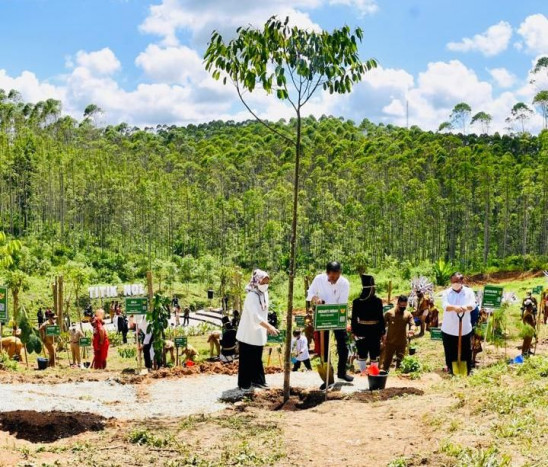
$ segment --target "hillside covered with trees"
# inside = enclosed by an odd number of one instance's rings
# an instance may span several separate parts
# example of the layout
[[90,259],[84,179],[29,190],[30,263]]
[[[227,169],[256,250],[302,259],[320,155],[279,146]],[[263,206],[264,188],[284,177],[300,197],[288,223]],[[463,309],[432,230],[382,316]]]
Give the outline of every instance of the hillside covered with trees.
[[[72,261],[95,268],[99,280],[128,280],[141,276],[150,265],[164,275],[184,276],[203,270],[203,281],[216,265],[284,271],[287,267],[289,243],[294,150],[257,122],[214,122],[184,127],[131,128],[124,124],[99,129],[94,122],[100,109],[90,105],[81,123],[61,114],[61,102],[50,100],[36,104],[22,102],[17,92],[0,93],[0,225],[7,234],[23,240],[21,268],[31,274],[47,274],[51,268]],[[330,258],[339,258],[350,272],[381,267],[386,261],[433,262],[443,259],[467,271],[539,265],[548,257],[548,131],[535,137],[524,131],[511,136],[439,133],[372,124],[366,120],[358,123],[333,117],[307,118],[303,124],[304,145],[297,266],[302,271],[319,268]],[[294,122],[278,121],[277,127],[292,126]]]

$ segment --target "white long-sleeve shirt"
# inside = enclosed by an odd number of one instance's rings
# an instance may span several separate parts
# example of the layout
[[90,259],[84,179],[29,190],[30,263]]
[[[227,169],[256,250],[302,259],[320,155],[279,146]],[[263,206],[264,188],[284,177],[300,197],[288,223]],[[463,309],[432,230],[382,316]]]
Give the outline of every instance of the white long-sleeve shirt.
[[296,353],[296,359],[299,361],[304,361],[310,359],[308,347],[308,340],[302,333],[299,339],[294,338],[292,339],[291,348],[292,352]]
[[314,296],[318,297],[326,303],[324,304],[347,304],[349,295],[350,285],[348,280],[341,276],[335,284],[330,283],[325,272],[316,276],[309,288],[307,297],[307,301],[311,301]]
[[[264,346],[267,341],[267,330],[259,324],[262,322],[267,322],[268,307],[263,307],[257,294],[249,291],[244,302],[243,309],[236,337],[238,341],[251,345],[260,346]],[[268,304],[268,295],[265,294],[266,303]]]
[[[459,332],[459,319],[456,312],[452,311],[447,312],[447,307],[450,305],[454,306],[475,307],[476,301],[473,290],[465,286],[463,286],[459,293],[455,292],[452,288],[447,289],[443,294],[442,305],[444,314],[441,329],[444,333],[455,336],[458,336]],[[466,335],[472,332],[471,316],[470,312],[466,312],[462,321],[462,335]]]

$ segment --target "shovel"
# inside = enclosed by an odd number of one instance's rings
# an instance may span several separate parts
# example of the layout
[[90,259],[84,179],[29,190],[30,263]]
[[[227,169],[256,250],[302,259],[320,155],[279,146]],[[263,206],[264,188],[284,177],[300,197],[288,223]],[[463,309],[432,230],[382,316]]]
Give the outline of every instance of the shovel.
[[328,370],[329,367],[329,381],[327,385],[328,386],[334,383],[333,368],[328,365],[324,360],[324,354],[325,344],[324,340],[325,336],[324,337],[325,332],[320,330],[320,359],[321,361],[317,368],[317,370],[322,380],[322,381],[326,382],[327,378]]
[[454,375],[463,376],[467,376],[468,373],[467,362],[461,361],[462,343],[462,321],[464,316],[464,312],[462,313],[457,313],[459,320],[459,329],[458,344],[458,348],[457,361],[452,361],[452,369]]

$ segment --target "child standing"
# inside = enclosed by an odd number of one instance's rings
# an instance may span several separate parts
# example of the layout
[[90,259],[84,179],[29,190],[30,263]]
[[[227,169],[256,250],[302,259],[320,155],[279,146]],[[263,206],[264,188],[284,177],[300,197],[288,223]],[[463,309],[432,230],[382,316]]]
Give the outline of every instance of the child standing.
[[293,337],[291,345],[291,349],[295,356],[295,362],[292,371],[298,371],[302,362],[308,370],[312,370],[310,361],[310,357],[308,347],[308,341],[306,337],[302,334],[300,330],[297,329],[293,331]]

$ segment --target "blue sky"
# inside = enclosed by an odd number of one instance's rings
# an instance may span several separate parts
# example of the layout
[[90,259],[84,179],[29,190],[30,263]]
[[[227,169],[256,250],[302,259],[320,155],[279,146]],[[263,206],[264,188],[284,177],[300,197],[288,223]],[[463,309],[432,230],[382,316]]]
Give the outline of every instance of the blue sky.
[[[456,1],[438,0],[275,0],[262,4],[254,0],[225,1],[220,0],[28,0],[0,0],[0,70],[0,88],[18,88],[26,99],[61,98],[67,113],[78,117],[87,103],[95,102],[104,110],[103,123],[117,123],[123,120],[136,125],[197,122],[220,118],[248,118],[232,90],[208,79],[200,63],[211,30],[216,27],[229,36],[239,24],[259,24],[272,14],[289,15],[295,24],[329,30],[344,24],[363,27],[365,34],[361,57],[376,57],[382,66],[349,96],[339,97],[321,95],[311,102],[309,112],[318,115],[329,113],[359,120],[365,117],[377,122],[404,124],[403,104],[410,101],[410,122],[432,130],[447,117],[453,105],[462,100],[469,100],[474,110],[486,110],[494,116],[493,129],[502,130],[511,106],[519,100],[530,104],[535,91],[528,84],[528,71],[537,57],[548,53],[548,27],[546,0],[513,1],[509,0]],[[271,98],[255,94],[250,101],[263,116],[274,119],[291,115],[287,107]],[[531,132],[541,127],[540,116],[531,121]]]

